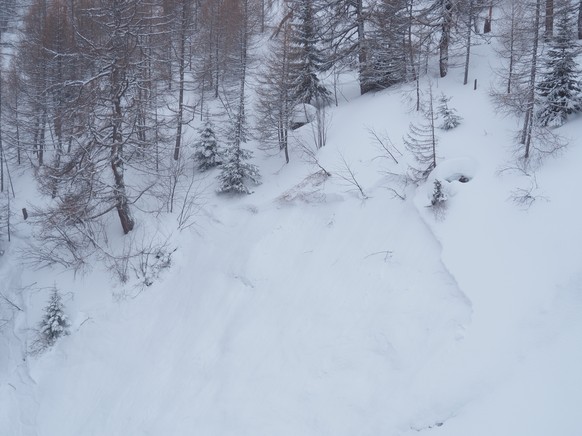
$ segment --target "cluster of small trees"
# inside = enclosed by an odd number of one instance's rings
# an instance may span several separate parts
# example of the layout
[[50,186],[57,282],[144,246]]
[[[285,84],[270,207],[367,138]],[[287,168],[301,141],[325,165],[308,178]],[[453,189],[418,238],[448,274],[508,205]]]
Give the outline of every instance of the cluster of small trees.
[[[136,206],[147,200],[172,207],[188,157],[195,158],[197,171],[220,167],[218,192],[250,193],[249,185],[260,181],[258,169],[248,161],[253,153],[245,146],[251,136],[279,148],[289,163],[289,138],[298,110],[315,109],[319,115],[337,94],[331,79],[343,68],[357,72],[361,94],[418,79],[426,71],[427,59],[436,52],[441,78],[447,75],[454,57],[464,54],[466,84],[473,35],[491,30],[493,3],[482,0],[78,0],[6,0],[0,4],[0,190],[5,191],[8,165],[32,166],[41,191],[52,200],[32,214],[44,243],[39,258],[76,266],[105,239],[107,217],[115,217],[125,235],[136,226]],[[578,109],[574,35],[582,36],[582,3],[578,0],[512,0],[505,9],[504,58],[508,60],[504,103],[524,117],[522,140],[528,157],[534,125],[557,125]],[[208,114],[194,151],[185,142],[187,127],[199,116],[201,121]],[[255,120],[249,119],[248,97],[254,84]],[[459,120],[450,110],[445,128],[454,127]],[[542,46],[550,46],[545,63],[537,61]],[[268,41],[268,50],[257,50],[256,41]],[[434,148],[434,108],[429,122]],[[3,37],[18,27],[20,36]],[[54,257],[64,247],[68,255]],[[441,101],[441,110],[447,112],[446,101]],[[424,126],[411,135],[420,137]],[[256,80],[249,81],[250,70]]]
[[[73,267],[84,266],[89,252],[104,252],[108,217],[115,217],[125,235],[132,232],[136,224],[136,206],[141,202],[149,209],[157,203],[171,211],[185,166],[182,162],[190,158],[194,151],[184,143],[186,126],[207,107],[209,97],[226,101],[239,113],[230,112],[233,134],[223,155],[213,143],[214,128],[209,118],[201,151],[197,146],[193,156],[201,170],[226,162],[232,156],[245,160],[249,153],[229,153],[228,147],[238,148],[245,139],[240,133],[247,126],[244,106],[248,44],[260,25],[259,8],[265,21],[272,4],[267,0],[124,0],[98,1],[33,0],[29,2],[3,2],[0,11],[0,28],[4,31],[19,21],[20,33],[4,51],[5,60],[0,63],[0,132],[1,184],[4,191],[4,163],[32,166],[40,190],[50,198],[48,205],[34,210],[30,217],[43,244],[33,255],[39,263],[56,262]],[[14,5],[8,15],[7,4]]]
[[524,162],[530,161],[532,156],[537,158],[551,153],[562,146],[563,142],[547,128],[558,127],[565,123],[569,114],[582,110],[582,97],[579,67],[576,63],[576,57],[580,53],[576,39],[582,39],[582,2],[575,0],[533,0],[523,1],[511,0],[502,7],[500,56],[505,62],[504,67],[499,70],[500,84],[496,97],[502,108],[522,119],[522,126],[519,133],[520,155]]

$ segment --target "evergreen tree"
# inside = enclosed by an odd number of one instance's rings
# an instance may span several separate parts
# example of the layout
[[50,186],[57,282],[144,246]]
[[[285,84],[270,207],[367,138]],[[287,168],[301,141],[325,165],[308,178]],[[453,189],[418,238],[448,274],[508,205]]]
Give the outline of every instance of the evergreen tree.
[[328,62],[333,64],[350,65],[356,65],[359,74],[360,90],[361,95],[371,91],[366,80],[366,70],[368,66],[368,43],[367,38],[370,19],[373,15],[371,2],[367,2],[363,0],[325,0],[325,7],[320,8],[325,17],[325,25],[322,30],[324,43],[329,46]]
[[368,49],[367,63],[361,71],[361,78],[367,90],[383,89],[406,80],[408,75],[407,54],[411,50],[407,45],[407,33],[410,23],[406,0],[379,0],[376,12],[370,16],[373,27],[367,39]]
[[206,171],[221,164],[221,160],[214,128],[209,116],[207,114],[204,126],[200,130],[200,138],[195,145],[196,149],[194,157],[198,163],[198,168],[202,171]]
[[234,122],[231,128],[230,137],[230,144],[226,154],[221,173],[218,178],[220,184],[217,190],[218,193],[243,193],[250,194],[251,192],[247,186],[248,181],[255,184],[260,184],[260,174],[257,166],[247,162],[252,156],[252,152],[241,147],[246,141],[246,125],[244,109],[244,88],[241,92],[239,104],[234,115]]
[[578,66],[575,58],[581,52],[577,46],[570,17],[567,12],[563,11],[557,24],[556,35],[550,42],[545,61],[545,67],[537,87],[537,93],[540,100],[537,116],[539,123],[543,126],[551,126],[558,127],[565,123],[568,115],[582,110],[582,85],[579,77],[582,72]]
[[324,69],[324,58],[318,44],[320,38],[317,31],[317,26],[314,4],[314,0],[291,0],[290,4],[292,17],[289,56],[293,99],[296,103],[305,103],[317,105],[324,103],[329,99],[329,92],[317,77]]
[[260,176],[258,167],[246,161],[252,157],[252,152],[241,147],[240,144],[232,143],[226,155],[226,160],[222,167],[221,173],[218,178],[220,184],[217,190],[218,193],[250,194],[251,192],[247,186],[248,181],[255,184],[260,184]]
[[64,312],[64,306],[60,294],[56,288],[53,288],[47,307],[45,309],[45,313],[39,327],[39,343],[42,348],[51,347],[60,336],[69,335],[69,329],[70,325],[67,317]]
[[462,122],[462,117],[458,115],[456,109],[448,107],[448,103],[453,97],[448,97],[442,93],[439,99],[439,104],[437,108],[437,113],[441,121],[439,128],[443,130],[450,130],[455,128]]
[[245,162],[253,156],[250,151],[241,147],[247,140],[246,98],[245,96],[247,68],[249,59],[248,54],[248,42],[250,31],[249,0],[242,0],[242,7],[244,25],[241,29],[240,36],[239,76],[240,80],[237,101],[233,110],[229,113],[232,123],[230,127],[229,137],[230,141],[222,171],[218,178],[220,184],[217,190],[218,193],[251,193],[245,183],[251,182],[256,184],[260,183],[260,177],[258,169],[255,165]]

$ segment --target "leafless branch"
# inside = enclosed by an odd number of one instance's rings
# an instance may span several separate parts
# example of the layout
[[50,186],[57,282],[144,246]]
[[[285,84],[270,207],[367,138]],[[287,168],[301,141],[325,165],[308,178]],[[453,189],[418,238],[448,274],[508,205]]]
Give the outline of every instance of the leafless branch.
[[327,177],[331,177],[332,173],[328,171],[325,167],[323,167],[318,158],[317,153],[307,142],[301,139],[297,139],[297,144],[301,151],[304,158],[307,162],[312,164],[318,167]]
[[371,253],[363,258],[366,259],[373,256],[380,255],[384,255],[384,262],[388,262],[391,257],[392,257],[393,251],[389,250],[383,250],[385,251],[380,251],[372,253]]
[[336,172],[339,178],[343,180],[349,185],[356,189],[360,194],[364,200],[369,198],[365,193],[362,187],[358,181],[356,177],[355,173],[341,152],[340,157],[342,165],[339,171]]
[[19,311],[23,311],[22,308],[21,308],[8,298],[2,293],[0,293],[0,298],[10,305],[11,306]]
[[388,158],[392,160],[397,164],[399,163],[392,151],[393,149],[400,157],[402,154],[393,143],[386,132],[381,136],[372,128],[367,128],[368,133],[372,136],[373,140],[380,146],[380,148],[384,151],[385,155],[381,155],[374,158],[374,159],[383,158]]

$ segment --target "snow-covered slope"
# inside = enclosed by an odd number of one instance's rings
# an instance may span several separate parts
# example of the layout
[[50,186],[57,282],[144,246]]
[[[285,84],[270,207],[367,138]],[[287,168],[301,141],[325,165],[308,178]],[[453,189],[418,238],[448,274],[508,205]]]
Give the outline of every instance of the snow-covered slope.
[[[328,145],[318,153],[322,165],[335,175],[325,180],[295,151],[288,167],[271,157],[258,156],[265,182],[250,196],[227,198],[214,196],[210,187],[196,228],[172,236],[180,242],[171,269],[137,296],[112,283],[98,269],[86,277],[23,270],[8,252],[0,265],[3,286],[23,287],[20,303],[31,308],[26,314],[16,312],[12,338],[3,338],[0,383],[0,434],[52,436],[105,435],[404,435],[408,434],[525,436],[580,435],[577,412],[582,399],[582,320],[582,287],[580,209],[575,198],[581,182],[582,144],[575,136],[582,122],[575,118],[562,131],[573,138],[567,151],[537,172],[538,200],[526,210],[508,200],[517,187],[527,187],[531,178],[500,171],[510,162],[513,121],[495,116],[485,85],[476,91],[462,86],[456,70],[445,80],[432,82],[435,92],[445,91],[465,121],[456,130],[440,133],[440,163],[433,176],[443,180],[463,172],[471,181],[445,183],[449,198],[444,214],[436,217],[428,207],[432,184],[406,189],[406,201],[395,197],[385,173],[402,167],[382,158],[368,128],[387,133],[403,152],[400,139],[416,115],[403,109],[408,106],[405,87],[360,97],[333,109]],[[46,287],[58,282],[65,294],[73,324],[72,333],[44,355],[21,358],[30,329],[34,327],[45,297],[28,293],[26,286],[35,281]],[[490,74],[486,59],[476,52],[473,69],[479,83],[487,83]],[[339,174],[345,174],[344,160],[350,166],[368,198],[364,200]]]

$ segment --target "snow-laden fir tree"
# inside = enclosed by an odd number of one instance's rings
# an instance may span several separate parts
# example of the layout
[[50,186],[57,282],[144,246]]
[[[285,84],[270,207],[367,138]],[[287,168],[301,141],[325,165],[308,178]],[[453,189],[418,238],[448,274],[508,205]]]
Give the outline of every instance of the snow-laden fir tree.
[[209,116],[207,114],[204,126],[199,130],[199,139],[195,144],[196,150],[194,154],[194,158],[198,164],[198,168],[202,171],[206,171],[221,164],[221,157],[213,125]]
[[456,109],[449,107],[448,103],[453,97],[448,97],[443,93],[439,98],[439,104],[437,107],[437,114],[441,121],[439,128],[443,130],[450,130],[455,128],[462,122],[462,117],[458,115]]
[[580,51],[575,39],[572,22],[568,10],[560,11],[560,17],[556,27],[556,36],[550,41],[548,50],[545,56],[544,68],[537,86],[539,105],[537,116],[539,123],[543,126],[558,127],[565,123],[568,115],[582,110],[581,71],[576,62],[576,58]]
[[246,161],[252,157],[252,152],[241,147],[240,145],[236,146],[233,145],[227,152],[225,162],[222,166],[222,170],[218,178],[220,184],[217,193],[241,193],[250,194],[251,192],[247,186],[248,183],[260,184],[260,175],[258,167]]
[[64,307],[61,296],[57,289],[53,288],[48,304],[45,309],[45,313],[39,325],[39,336],[38,340],[40,349],[46,348],[52,346],[60,336],[69,335],[69,329],[70,325],[64,310]]
[[248,182],[256,185],[260,183],[260,174],[257,166],[247,162],[252,156],[252,152],[241,147],[246,140],[246,125],[244,109],[244,95],[241,94],[240,101],[234,117],[234,122],[231,129],[230,136],[230,141],[222,167],[222,170],[218,177],[219,185],[217,192],[222,193],[250,194],[251,192],[247,186]]
[[252,157],[252,152],[241,147],[247,140],[246,98],[245,95],[248,60],[249,16],[249,0],[242,0],[245,25],[240,35],[239,76],[240,80],[236,102],[233,106],[233,110],[227,109],[231,121],[228,134],[228,146],[220,175],[218,177],[219,185],[217,189],[217,193],[250,193],[247,183],[259,184],[260,176],[258,168],[247,161]]
[[291,76],[292,98],[293,102],[312,104],[316,106],[327,103],[331,94],[321,82],[318,76],[324,69],[324,57],[318,45],[320,38],[314,4],[316,0],[287,0],[292,13],[291,24],[291,29],[289,43],[289,71]]
[[425,181],[431,172],[436,166],[436,149],[438,141],[435,132],[435,122],[436,117],[433,99],[432,90],[429,86],[429,95],[425,107],[422,112],[425,121],[415,124],[411,122],[408,134],[402,139],[407,149],[412,155],[415,161],[415,165],[410,167],[409,172],[410,179],[416,183]]
[[379,90],[405,81],[408,76],[412,77],[407,60],[410,50],[406,45],[409,20],[408,4],[406,0],[378,0],[373,14],[369,14],[371,23],[371,29],[368,33],[366,40],[367,55],[365,58],[366,62],[360,70],[360,79],[366,91]]

